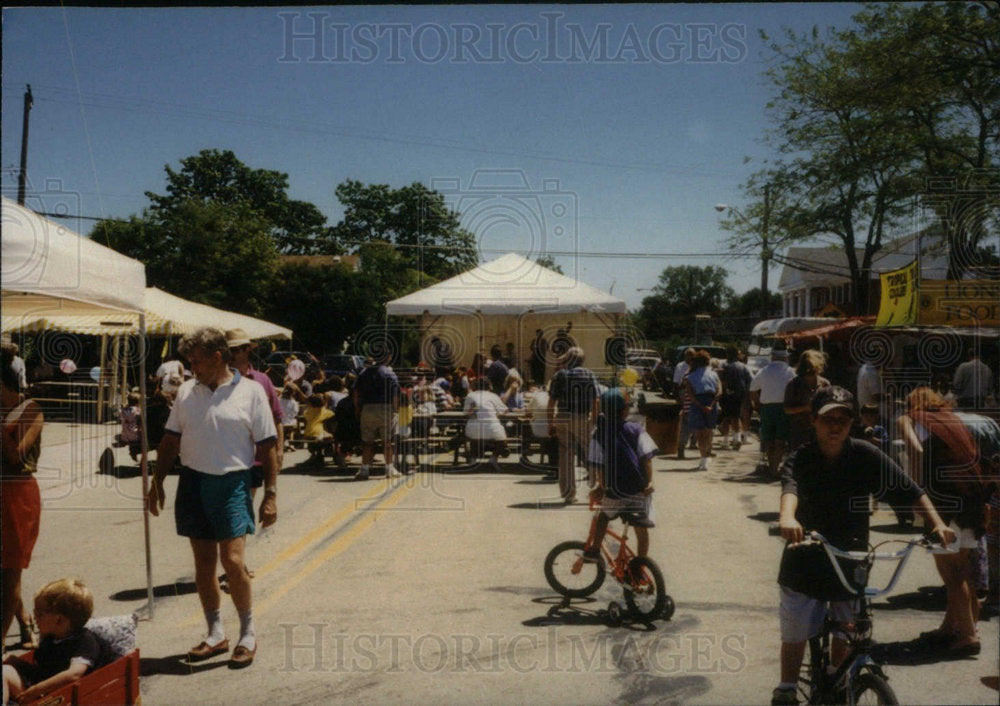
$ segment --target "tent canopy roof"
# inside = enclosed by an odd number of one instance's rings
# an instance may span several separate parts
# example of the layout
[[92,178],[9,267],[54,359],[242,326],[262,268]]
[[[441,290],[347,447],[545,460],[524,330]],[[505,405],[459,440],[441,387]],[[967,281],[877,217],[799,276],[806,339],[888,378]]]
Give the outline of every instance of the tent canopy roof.
[[[206,305],[189,301],[150,286],[146,291],[146,329],[148,334],[187,334],[203,326],[214,326],[224,330],[242,327],[252,339],[278,338],[291,339],[292,330],[273,323],[245,315],[222,310]],[[3,331],[18,329],[29,331],[49,329],[89,335],[135,334],[138,330],[138,313],[108,311],[102,314],[84,313],[71,313],[61,310],[47,313],[41,312],[34,316],[11,317],[4,313]]]
[[3,197],[2,202],[2,266],[3,314],[5,318],[37,317],[52,314],[99,315],[110,310],[142,312],[145,299],[145,269],[142,263],[90,240]]
[[561,314],[579,312],[626,313],[625,302],[588,285],[553,271],[514,253],[510,253],[442,282],[387,303],[388,315],[419,316],[426,312],[433,315],[480,313],[490,315],[516,315],[532,312],[539,314]]

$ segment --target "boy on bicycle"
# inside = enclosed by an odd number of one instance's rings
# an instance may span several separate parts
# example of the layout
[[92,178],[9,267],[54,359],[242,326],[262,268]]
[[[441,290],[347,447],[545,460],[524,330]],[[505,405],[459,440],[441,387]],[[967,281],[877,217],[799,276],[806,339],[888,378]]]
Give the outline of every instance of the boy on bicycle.
[[604,392],[599,399],[599,415],[588,453],[588,461],[598,481],[591,495],[592,501],[600,503],[601,512],[597,515],[588,547],[584,555],[587,560],[597,561],[600,555],[600,548],[610,520],[623,515],[635,529],[637,544],[637,556],[647,556],[649,547],[648,528],[654,527],[651,493],[653,492],[651,459],[658,453],[656,444],[640,425],[625,421],[630,407],[619,390],[611,389]]
[[[786,460],[782,469],[782,489],[779,524],[781,535],[787,542],[780,564],[781,682],[772,694],[771,704],[797,704],[796,687],[807,641],[819,632],[828,609],[837,621],[853,620],[853,598],[841,584],[822,547],[818,545],[798,546],[812,530],[821,533],[836,547],[842,550],[867,549],[869,528],[869,495],[914,507],[928,522],[945,546],[955,538],[954,532],[943,523],[924,491],[911,481],[898,465],[868,442],[848,437],[855,415],[853,394],[841,387],[832,386],[819,389],[812,398],[811,407],[815,438],[800,447]],[[847,648],[842,635],[835,635],[831,646],[831,663],[837,667],[846,656]]]

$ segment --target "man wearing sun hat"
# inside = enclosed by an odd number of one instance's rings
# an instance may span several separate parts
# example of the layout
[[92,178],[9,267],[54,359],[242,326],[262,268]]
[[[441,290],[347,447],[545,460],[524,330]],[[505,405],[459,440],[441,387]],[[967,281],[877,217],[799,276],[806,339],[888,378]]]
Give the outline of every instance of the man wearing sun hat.
[[[811,403],[811,414],[816,437],[802,445],[787,458],[783,466],[779,524],[781,535],[787,542],[781,561],[778,581],[780,588],[781,682],[772,694],[772,704],[797,704],[796,687],[806,643],[819,629],[828,610],[839,621],[853,621],[852,595],[843,588],[821,545],[800,545],[808,532],[819,532],[837,548],[845,551],[868,548],[869,522],[869,495],[914,507],[945,544],[955,541],[955,533],[944,524],[925,492],[914,483],[894,461],[868,442],[849,437],[855,415],[854,396],[848,391],[835,385],[817,390]],[[832,663],[837,666],[848,652],[844,639],[834,636],[831,652]]]
[[[284,438],[280,398],[269,376],[265,373],[254,368],[250,361],[250,352],[257,346],[243,329],[237,328],[225,331],[226,338],[232,357],[230,363],[232,367],[239,371],[242,376],[255,381],[262,385],[267,396],[269,406],[274,416],[278,436],[276,450],[279,472],[283,465]],[[259,461],[253,467],[253,492],[263,484],[263,475]]]

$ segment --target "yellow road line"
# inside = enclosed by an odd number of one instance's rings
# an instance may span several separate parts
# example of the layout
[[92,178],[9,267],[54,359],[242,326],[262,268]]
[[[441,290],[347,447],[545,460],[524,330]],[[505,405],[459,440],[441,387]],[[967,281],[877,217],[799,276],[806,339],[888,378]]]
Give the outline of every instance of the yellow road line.
[[[315,528],[285,549],[255,572],[255,580],[265,577],[282,565],[290,561],[303,552],[312,544],[325,536],[354,512],[363,512],[362,504],[374,501],[391,488],[391,479],[385,479],[365,494],[353,499],[328,520]],[[416,476],[410,476],[407,483],[378,507],[392,507],[416,485]],[[190,627],[203,619],[202,613],[198,611],[191,614],[180,623],[180,627]],[[345,536],[354,537],[357,533],[352,528]],[[358,524],[366,528],[371,523],[363,520]],[[339,539],[333,545],[339,545]]]
[[408,484],[400,489],[383,503],[369,510],[364,517],[338,538],[320,554],[315,557],[293,575],[282,585],[268,595],[254,607],[255,616],[262,614],[276,602],[297,586],[318,568],[350,546],[358,536],[379,519],[381,514],[395,505],[412,490],[415,484]]

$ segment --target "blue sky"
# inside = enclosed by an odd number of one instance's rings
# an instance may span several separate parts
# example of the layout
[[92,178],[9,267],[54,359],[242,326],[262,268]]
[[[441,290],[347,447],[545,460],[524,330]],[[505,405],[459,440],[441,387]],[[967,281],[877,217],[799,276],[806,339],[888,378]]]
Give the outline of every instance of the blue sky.
[[[147,206],[144,191],[164,192],[164,166],[208,148],[229,149],[248,165],[288,173],[291,197],[314,202],[333,224],[342,214],[333,189],[347,178],[399,186],[417,181],[442,189],[480,239],[483,261],[511,250],[534,256],[541,247],[573,254],[555,257],[566,272],[638,306],[665,266],[684,264],[726,266],[730,283],[739,293],[759,284],[759,261],[728,259],[714,204],[742,205],[740,186],[770,153],[760,140],[768,126],[765,104],[772,91],[762,76],[766,57],[758,32],[848,25],[859,4],[771,4],[222,8],[160,9],[19,8],[3,10],[2,188],[13,199],[20,153],[22,98],[26,82],[33,88],[28,173],[35,206],[92,216],[125,217]],[[91,221],[69,221],[72,228],[89,232]],[[601,257],[600,253],[635,253],[635,257]]]

